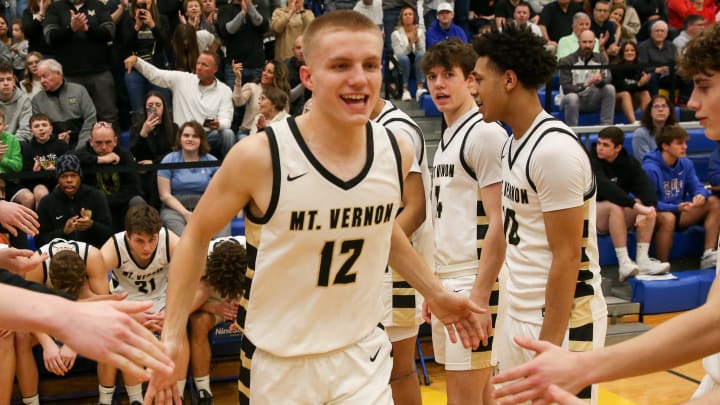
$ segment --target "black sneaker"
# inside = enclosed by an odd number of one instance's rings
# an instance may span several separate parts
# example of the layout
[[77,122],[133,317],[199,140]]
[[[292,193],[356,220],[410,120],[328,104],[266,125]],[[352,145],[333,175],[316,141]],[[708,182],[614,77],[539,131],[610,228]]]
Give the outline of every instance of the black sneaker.
[[214,404],[213,400],[213,396],[207,390],[201,389],[200,389],[198,393],[198,400],[197,405],[212,405]]

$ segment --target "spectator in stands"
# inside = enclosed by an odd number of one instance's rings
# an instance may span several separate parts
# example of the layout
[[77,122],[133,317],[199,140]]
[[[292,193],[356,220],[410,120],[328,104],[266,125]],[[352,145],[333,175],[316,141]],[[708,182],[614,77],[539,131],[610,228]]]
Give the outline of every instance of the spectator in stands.
[[690,14],[684,19],[682,31],[674,38],[672,42],[675,46],[678,52],[681,54],[688,41],[695,37],[703,31],[705,27],[705,21],[704,17],[698,14]]
[[202,6],[200,0],[183,0],[183,11],[178,13],[179,20],[181,24],[187,24],[193,27],[197,31],[201,30],[202,16]]
[[[23,164],[23,172],[38,172],[42,171],[51,172],[55,172],[56,158],[68,152],[68,144],[60,140],[52,134],[52,125],[48,116],[39,112],[30,116],[30,130],[33,138],[28,142],[21,143]],[[53,187],[57,184],[54,177],[48,176],[48,178],[36,179],[26,179],[21,182],[22,186],[26,193],[31,193],[31,197],[33,202],[31,208],[36,210],[41,199],[45,197]]]
[[36,239],[37,245],[43,245],[55,238],[67,238],[88,243],[99,248],[112,234],[112,221],[107,199],[103,193],[96,188],[81,183],[82,173],[80,162],[77,156],[73,154],[67,153],[56,159],[57,186],[44,198],[39,202],[38,213],[40,231]]
[[[273,86],[285,91],[289,94],[290,90],[288,79],[288,72],[285,65],[276,61],[268,61],[263,68],[259,82],[242,83],[236,80],[232,96],[233,103],[237,106],[245,106],[245,110],[241,126],[241,132],[247,132],[252,128],[252,124],[258,112],[260,96],[263,88]],[[233,67],[236,76],[241,75],[244,69],[240,64],[234,63]]]
[[45,41],[43,30],[43,23],[48,7],[54,2],[51,0],[28,0],[28,4],[27,8],[23,10],[22,19],[22,29],[28,41],[28,48],[29,52],[36,51],[43,55],[52,55],[51,49]]
[[700,223],[704,225],[705,233],[704,251],[701,259],[700,268],[716,267],[718,236],[720,232],[720,198],[710,194],[696,176],[693,162],[686,157],[688,132],[677,125],[665,126],[656,137],[657,150],[646,155],[643,161],[643,168],[648,174],[657,191],[658,198],[657,215],[657,229],[655,235],[656,253],[659,260],[668,261],[675,230],[684,228]]
[[[165,68],[166,64],[167,53],[170,49],[170,40],[169,23],[166,17],[160,14],[155,0],[137,0],[130,4],[129,13],[124,13],[119,25],[119,37],[126,54],[132,54],[159,68]],[[136,70],[125,72],[124,80],[130,106],[131,122],[135,122],[144,109],[143,100],[147,92],[151,90],[159,90],[158,86],[154,86]]]
[[325,12],[329,12],[337,10],[352,10],[355,5],[356,0],[325,0]]
[[480,30],[487,26],[495,25],[496,14],[494,0],[493,2],[485,0],[469,0],[468,23],[468,30],[471,36],[478,34]]
[[609,19],[610,13],[610,0],[597,0],[593,10],[593,16],[590,29],[594,32],[600,43],[604,47],[605,51],[608,56],[613,56],[617,55],[619,48],[619,42],[621,31],[619,26]]
[[304,0],[289,0],[286,7],[275,9],[272,14],[270,27],[275,34],[275,59],[282,61],[290,58],[293,54],[292,50],[296,38],[301,35],[314,18],[313,13],[309,10],[304,9]]
[[692,14],[697,14],[702,16],[705,24],[709,25],[715,20],[716,8],[715,0],[668,0],[667,4],[668,12],[668,25],[678,31],[684,28],[684,22],[687,17]]
[[43,56],[38,52],[32,51],[28,53],[25,62],[25,72],[21,84],[21,88],[27,95],[31,99],[42,90],[42,88],[38,71],[38,66]]
[[553,50],[558,47],[558,41],[563,37],[572,33],[575,13],[583,12],[583,6],[575,1],[567,0],[557,0],[548,4],[543,8],[539,18],[538,25],[543,33],[543,35],[548,42],[549,48]]
[[650,74],[646,72],[639,63],[637,55],[637,45],[632,42],[623,42],[620,47],[620,51],[613,61],[611,69],[613,85],[616,91],[616,104],[623,112],[629,124],[639,124],[635,115],[635,109],[640,108],[643,112],[650,102],[651,98],[647,86],[650,80]]
[[379,27],[382,32],[383,28],[383,1],[379,0],[358,0],[353,8],[353,10],[362,14],[369,18],[372,21]]
[[531,30],[534,34],[540,37],[544,37],[543,36],[541,29],[534,23],[530,20],[531,12],[530,6],[527,3],[521,2],[515,7],[513,14],[513,23],[521,27],[525,26]]
[[129,57],[125,61],[125,66],[128,70],[135,68],[152,83],[158,86],[170,89],[173,93],[173,122],[178,123],[193,121],[202,122],[208,133],[208,140],[214,152],[221,158],[225,156],[235,142],[235,135],[230,128],[233,111],[231,90],[226,85],[215,78],[219,64],[219,57],[216,53],[202,52],[196,61],[196,74],[159,69],[134,55]]
[[[497,27],[501,28],[505,24],[514,18],[514,13],[517,5],[522,4],[527,4],[520,0],[500,0],[494,3],[494,22]],[[528,10],[530,7],[528,4]]]
[[638,42],[642,42],[648,38],[650,33],[650,26],[659,20],[666,21],[668,20],[667,7],[665,0],[636,0],[632,3],[638,13],[642,25],[637,37]]
[[[235,86],[235,81],[240,80],[244,83],[252,82],[260,75],[265,59],[263,44],[264,35],[270,27],[267,19],[261,15],[253,4],[251,0],[234,0],[229,4],[222,6],[219,11],[217,27],[218,33],[226,48],[226,58],[230,63],[225,64],[225,82],[232,90]],[[235,74],[234,63],[242,64],[242,75],[239,79]]]
[[15,55],[13,62],[13,66],[18,79],[22,79],[24,74],[25,64],[25,60],[27,56],[29,44],[24,35],[21,24],[19,20],[14,20],[11,25],[12,27],[12,44],[10,48]]
[[195,73],[195,68],[200,52],[196,30],[191,26],[187,24],[179,24],[176,28],[174,32],[171,44],[174,70],[191,73]]
[[638,44],[638,58],[641,63],[647,66],[652,75],[649,87],[651,95],[657,95],[660,88],[667,89],[671,88],[671,74],[675,69],[675,60],[677,56],[677,50],[674,44],[668,40],[668,25],[663,21],[658,21],[651,25],[651,38],[646,40]]
[[634,131],[632,142],[633,157],[642,162],[646,154],[657,149],[656,137],[663,128],[667,126],[675,125],[677,121],[672,103],[664,95],[655,95],[650,101],[644,109],[641,120],[641,126]]
[[[160,163],[163,157],[172,151],[178,131],[178,126],[173,122],[164,97],[160,92],[150,91],[145,98],[145,109],[141,120],[132,127],[130,133],[130,150],[138,164],[145,165]],[[147,203],[160,209],[160,203],[157,186],[157,175],[155,171],[141,172],[140,173],[141,186]]]
[[310,99],[312,92],[304,87],[300,78],[300,68],[305,64],[303,51],[302,36],[299,36],[295,41],[293,49],[293,56],[285,61],[284,62],[288,71],[288,78],[290,89],[290,114],[294,116],[298,115],[302,112],[302,108],[306,100]]
[[244,237],[230,237],[211,241],[208,254],[205,278],[210,288],[210,295],[207,301],[196,311],[191,314],[189,318],[191,332],[190,337],[191,370],[199,398],[198,405],[212,404],[212,392],[210,388],[210,369],[212,353],[208,337],[210,330],[216,325],[229,321],[236,322],[239,304],[245,292],[245,275],[248,263]]
[[5,117],[5,122],[4,131],[15,135],[19,141],[28,141],[32,138],[28,127],[29,119],[32,114],[32,107],[30,99],[21,89],[16,86],[13,66],[11,64],[0,62],[0,108],[4,109]]
[[31,101],[33,113],[41,112],[49,116],[52,122],[54,134],[60,139],[68,143],[71,149],[79,149],[84,147],[88,140],[93,126],[97,120],[95,107],[88,93],[82,85],[65,81],[63,77],[63,67],[59,62],[53,59],[46,59],[39,62],[38,72],[40,76],[41,84],[43,90],[34,96]]
[[403,86],[402,101],[410,101],[412,97],[409,90],[409,82],[411,70],[414,71],[417,85],[416,97],[419,102],[422,94],[426,93],[424,76],[420,67],[422,59],[425,53],[425,31],[423,27],[419,25],[417,19],[414,9],[408,6],[402,8],[399,20],[391,36],[391,40],[394,56],[398,61],[400,70],[402,74]]
[[[608,69],[592,69],[572,70],[562,69],[560,73],[560,84],[562,92],[561,106],[565,112],[565,122],[570,126],[578,126],[579,112],[591,112],[600,110],[600,125],[612,125],[614,120],[615,100],[615,89],[611,83],[611,75]],[[580,34],[580,46],[578,50],[560,60],[558,65],[573,66],[583,66],[604,65],[608,64],[607,58],[603,53],[592,52],[595,44],[595,36],[592,31],[587,30]]]
[[287,93],[273,86],[270,86],[263,89],[259,102],[259,112],[255,119],[251,128],[250,134],[252,134],[263,131],[265,127],[274,122],[282,121],[290,116],[286,111],[288,103],[288,98]]
[[[649,249],[655,227],[657,196],[654,188],[639,162],[626,152],[623,146],[625,137],[622,129],[612,126],[599,131],[597,144],[591,149],[593,168],[597,181],[597,233],[610,234],[619,264],[619,280],[624,281],[627,277],[639,274],[660,274],[669,271],[670,263],[660,262],[649,256]],[[627,246],[627,230],[635,227],[637,238],[637,251],[635,262],[629,257]]]
[[111,55],[111,44],[115,35],[115,29],[108,8],[98,0],[59,0],[49,6],[43,23],[44,35],[46,41],[51,47],[56,58],[62,66],[67,81],[77,83],[85,87],[93,102],[99,120],[110,122],[118,129],[118,111],[116,101],[114,80],[110,71]]
[[463,28],[453,23],[454,14],[455,16],[453,5],[450,3],[444,1],[439,3],[437,9],[437,19],[427,28],[426,37],[426,49],[428,49],[438,42],[445,40],[451,37],[455,37],[459,38],[464,42],[468,42],[466,34]]
[[117,134],[108,122],[99,121],[94,125],[90,140],[84,148],[77,150],[77,155],[84,173],[83,183],[97,188],[106,196],[110,210],[114,232],[119,232],[123,230],[125,214],[130,206],[146,204],[143,198],[135,161],[129,150],[118,144]]
[[[23,166],[21,148],[19,141],[14,135],[5,130],[5,122],[6,118],[4,109],[0,108],[0,175],[4,174],[21,172]],[[6,180],[5,193],[9,202],[16,202],[32,209],[34,206],[31,200],[32,195],[24,192],[18,180]]]
[[216,28],[217,19],[218,15],[218,10],[217,5],[215,0],[202,0],[202,16],[201,27],[214,35],[217,33]]
[[610,19],[616,24],[621,27],[620,39],[619,43],[628,42],[637,42],[636,36],[641,28],[641,23],[636,10],[632,6],[628,6],[625,2],[625,0],[613,0],[610,13]]
[[[203,167],[201,168],[175,169],[165,169],[159,170],[157,176],[158,190],[163,206],[160,212],[161,217],[166,227],[178,235],[181,235],[197,203],[219,167]],[[174,151],[164,157],[162,163],[204,162],[217,160],[210,152],[204,129],[194,120],[181,125]],[[221,231],[218,236],[230,236],[230,223]]]
[[[382,2],[383,20],[383,27],[381,30],[384,35],[384,49],[387,51],[391,50],[391,35],[397,22],[400,18],[402,8],[407,5],[415,9],[419,2],[412,0],[383,0]],[[434,14],[431,16],[425,16],[424,25],[427,30],[434,20]],[[423,4],[429,4],[427,2]],[[425,11],[428,12],[427,8]]]
[[9,31],[9,25],[6,20],[4,16],[0,15],[0,62],[8,63],[13,66],[16,60],[20,57],[11,49],[12,41],[11,37],[8,35]]
[[[589,16],[583,12],[578,12],[573,17],[572,32],[569,34],[560,38],[557,44],[556,56],[559,60],[575,52],[579,49],[579,39],[581,33],[590,29],[591,20]],[[600,43],[596,38],[593,48],[593,53],[600,53]]]

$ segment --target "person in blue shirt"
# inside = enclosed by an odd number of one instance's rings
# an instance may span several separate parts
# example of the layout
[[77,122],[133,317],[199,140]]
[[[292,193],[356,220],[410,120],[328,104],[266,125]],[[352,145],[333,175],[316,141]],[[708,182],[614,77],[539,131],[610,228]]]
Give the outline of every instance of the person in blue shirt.
[[688,132],[680,126],[665,126],[656,137],[658,150],[648,153],[643,160],[643,167],[654,184],[658,194],[657,214],[655,240],[657,258],[662,261],[667,261],[673,241],[673,233],[676,228],[682,229],[703,222],[705,229],[704,252],[701,261],[701,268],[715,267],[717,255],[717,244],[720,225],[720,198],[710,194],[696,176],[693,162],[686,157]]
[[426,31],[426,49],[429,49],[433,45],[438,42],[446,40],[451,37],[458,37],[464,42],[468,42],[467,36],[464,30],[459,26],[453,23],[454,13],[453,6],[447,2],[441,2],[437,8],[437,18]]

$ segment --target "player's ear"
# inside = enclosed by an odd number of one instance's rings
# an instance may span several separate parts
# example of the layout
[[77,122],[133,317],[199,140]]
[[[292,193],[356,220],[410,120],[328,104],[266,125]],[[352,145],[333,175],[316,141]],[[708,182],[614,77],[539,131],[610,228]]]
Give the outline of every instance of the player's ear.
[[503,73],[503,77],[502,79],[504,87],[506,91],[510,91],[511,90],[517,86],[518,82],[517,76],[515,72],[511,70],[507,70]]
[[306,89],[313,91],[312,76],[310,69],[307,65],[304,65],[300,67],[300,71],[299,72],[301,81]]

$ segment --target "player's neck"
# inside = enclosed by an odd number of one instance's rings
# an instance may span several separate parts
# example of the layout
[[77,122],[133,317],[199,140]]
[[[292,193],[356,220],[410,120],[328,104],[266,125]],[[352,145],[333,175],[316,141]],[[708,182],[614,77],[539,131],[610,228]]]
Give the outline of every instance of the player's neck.
[[517,94],[514,94],[512,100],[513,105],[508,109],[502,120],[511,127],[515,139],[521,138],[528,130],[537,117],[543,109],[537,97],[536,93],[531,93],[527,91],[518,91]]
[[443,112],[443,116],[448,126],[449,127],[453,125],[458,119],[472,110],[478,111],[477,103],[476,103],[472,96],[468,94],[468,96],[459,107],[451,111]]

